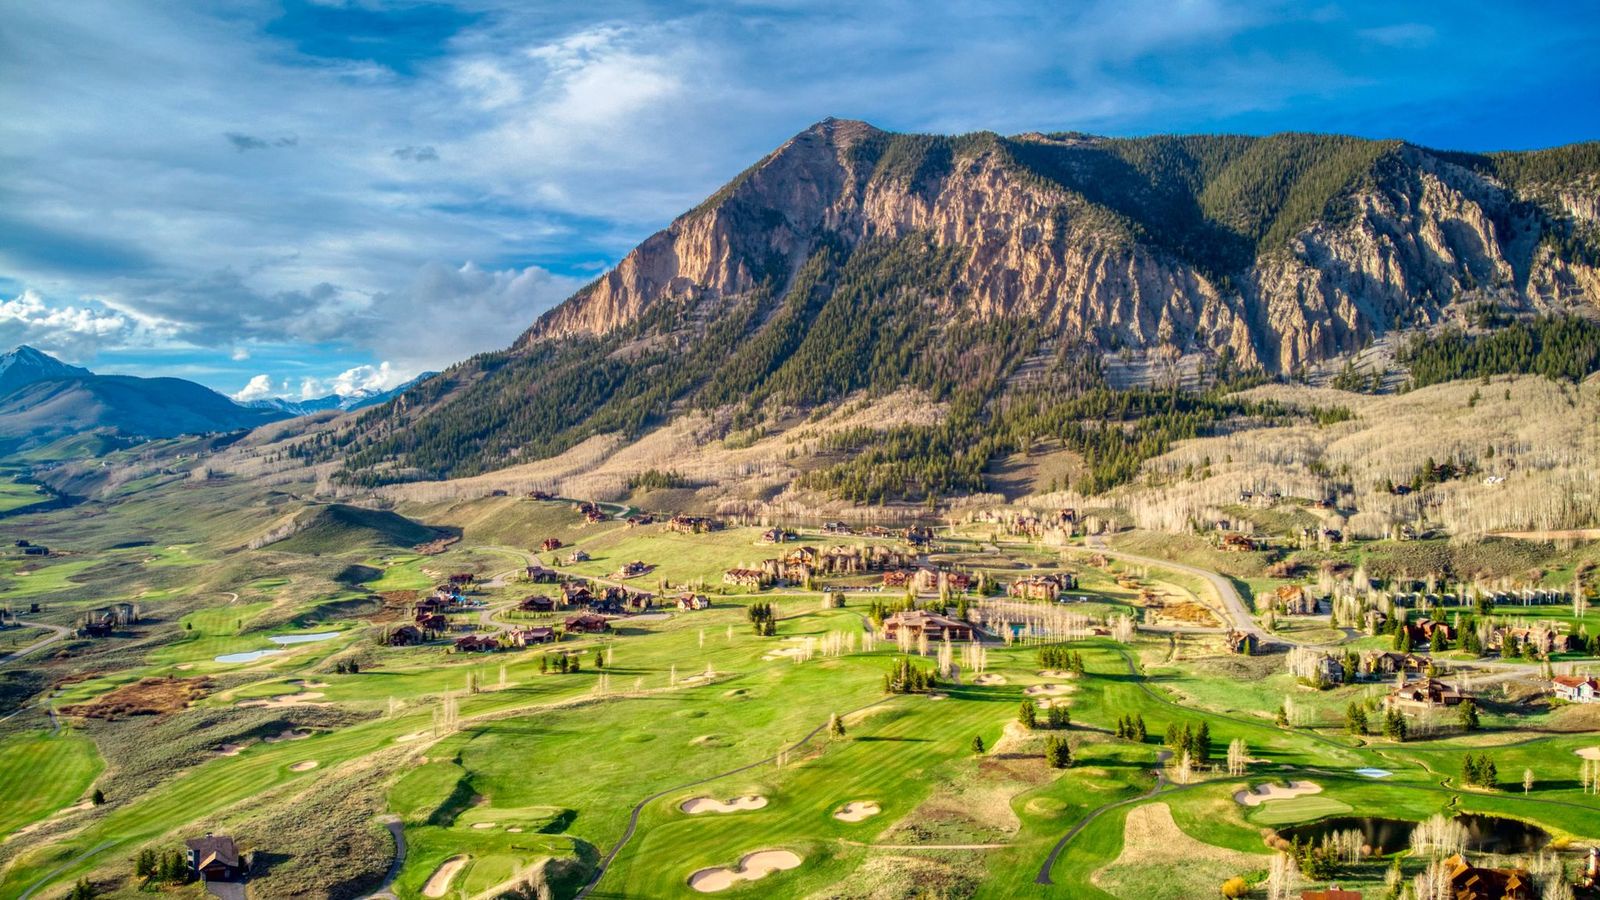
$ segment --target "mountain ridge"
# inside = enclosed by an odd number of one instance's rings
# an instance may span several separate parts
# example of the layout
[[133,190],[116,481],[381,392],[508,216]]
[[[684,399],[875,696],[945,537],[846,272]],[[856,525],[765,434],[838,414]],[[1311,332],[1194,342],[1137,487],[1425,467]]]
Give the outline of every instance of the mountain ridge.
[[1595,312],[1600,294],[1600,143],[1521,154],[1466,154],[1337,135],[1094,137],[1075,134],[903,135],[849,120],[825,120],[799,133],[624,256],[617,266],[541,316],[507,350],[478,356],[364,414],[328,441],[324,458],[345,457],[347,476],[363,482],[470,474],[551,455],[599,433],[635,437],[691,409],[736,408],[731,427],[748,428],[770,409],[823,407],[855,392],[914,387],[941,401],[962,395],[977,414],[1014,386],[1026,362],[1027,382],[1073,390],[1101,381],[1108,361],[1143,358],[1165,367],[1287,375],[1360,350],[1389,334],[1494,318]]

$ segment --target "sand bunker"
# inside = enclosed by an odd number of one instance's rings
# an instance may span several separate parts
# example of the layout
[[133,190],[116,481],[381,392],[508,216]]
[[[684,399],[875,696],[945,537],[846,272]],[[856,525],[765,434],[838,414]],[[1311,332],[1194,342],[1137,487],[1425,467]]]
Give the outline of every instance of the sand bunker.
[[498,823],[491,822],[480,822],[476,823],[473,823],[471,827],[476,830],[485,830],[495,828]]
[[759,809],[768,805],[768,798],[758,795],[747,795],[726,801],[705,797],[697,797],[683,802],[680,806],[680,810],[691,815],[710,812],[719,813],[728,813]]
[[524,829],[520,827],[511,827],[506,829],[507,833],[523,833]]
[[395,742],[401,742],[399,743],[414,741],[424,736],[427,732],[415,732],[395,737]]
[[800,646],[786,647],[773,650],[763,655],[761,659],[769,661],[784,658],[792,658],[802,656],[806,653],[805,648]]
[[299,729],[289,728],[278,734],[265,737],[262,740],[267,743],[275,743],[283,741],[303,740],[311,737],[313,733],[309,731]]
[[1062,670],[1044,670],[1038,673],[1040,677],[1048,678],[1063,679],[1076,677],[1073,672]]
[[212,752],[220,756],[236,756],[243,750],[245,745],[234,743],[225,743]]
[[868,801],[855,801],[849,803],[834,813],[834,817],[841,821],[853,823],[861,821],[878,814],[882,810],[878,802]]
[[1031,686],[1024,689],[1024,694],[1031,696],[1049,696],[1067,694],[1073,692],[1074,688],[1069,685],[1046,683]]
[[944,700],[948,698],[947,694],[936,692],[931,692],[927,695],[928,699],[936,701],[940,700]]
[[318,766],[320,762],[313,760],[308,760],[293,764],[289,767],[291,771],[298,772],[310,771]]
[[1002,675],[989,673],[976,676],[973,683],[977,685],[1002,685],[1007,683],[1007,679]]
[[422,892],[425,897],[436,898],[445,896],[454,877],[467,863],[471,858],[466,855],[458,855],[447,860],[430,876]]
[[332,704],[326,703],[317,703],[311,702],[326,696],[321,692],[312,691],[293,694],[289,694],[271,698],[240,701],[235,705],[239,708],[278,708],[304,705],[309,706],[326,706]]
[[753,881],[761,879],[775,872],[798,868],[804,860],[798,855],[787,850],[764,850],[748,854],[741,859],[737,867],[713,867],[700,870],[691,875],[688,881],[690,887],[697,891],[706,893],[726,890],[741,881]]
[[1600,761],[1600,745],[1594,747],[1582,748],[1574,751],[1575,754],[1584,759],[1594,761]]
[[1283,800],[1305,795],[1321,793],[1323,789],[1320,785],[1307,781],[1292,781],[1286,786],[1280,783],[1270,783],[1259,785],[1252,790],[1237,791],[1234,795],[1234,801],[1246,806],[1254,807],[1273,800]]

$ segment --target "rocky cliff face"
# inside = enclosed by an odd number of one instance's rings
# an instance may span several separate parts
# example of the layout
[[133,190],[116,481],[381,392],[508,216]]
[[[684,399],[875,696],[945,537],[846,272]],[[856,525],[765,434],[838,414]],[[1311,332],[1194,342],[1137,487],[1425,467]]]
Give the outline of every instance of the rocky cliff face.
[[[1279,372],[1351,351],[1392,328],[1439,322],[1460,297],[1488,298],[1509,311],[1549,311],[1597,304],[1600,269],[1546,240],[1560,228],[1593,228],[1600,214],[1592,179],[1545,186],[1542,204],[1497,178],[1490,158],[1435,153],[1413,146],[1344,140],[1331,162],[1315,138],[1217,139],[1217,147],[1107,140],[1077,136],[976,136],[951,140],[887,134],[861,122],[826,120],[799,134],[703,204],[636,248],[612,271],[537,322],[525,341],[610,333],[665,299],[721,300],[750,292],[765,276],[781,287],[825,235],[849,245],[921,232],[963,258],[952,290],[932,302],[986,318],[1020,317],[1059,343],[1084,342],[1104,350],[1165,348],[1214,354],[1227,347],[1240,360]],[[1184,215],[1217,232],[1217,247],[1248,250],[1242,259],[1179,243]],[[1278,243],[1251,243],[1250,218],[1263,219],[1256,207],[1268,208],[1266,223],[1297,225]],[[1305,222],[1286,220],[1281,209],[1307,195]],[[1245,196],[1236,203],[1213,200],[1231,190]],[[1178,163],[1147,164],[1146,157],[1171,155]],[[1128,159],[1146,166],[1146,177],[1128,172]]]

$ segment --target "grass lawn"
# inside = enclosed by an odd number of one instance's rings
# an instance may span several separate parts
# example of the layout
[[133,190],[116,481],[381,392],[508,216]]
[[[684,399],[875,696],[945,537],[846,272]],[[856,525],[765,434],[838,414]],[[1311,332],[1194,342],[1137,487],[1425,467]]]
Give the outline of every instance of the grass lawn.
[[0,805],[0,833],[9,834],[22,827],[38,821],[86,796],[102,768],[102,762],[91,740],[74,730],[65,729],[53,735],[46,733],[23,733],[0,739],[0,796],[5,799]]

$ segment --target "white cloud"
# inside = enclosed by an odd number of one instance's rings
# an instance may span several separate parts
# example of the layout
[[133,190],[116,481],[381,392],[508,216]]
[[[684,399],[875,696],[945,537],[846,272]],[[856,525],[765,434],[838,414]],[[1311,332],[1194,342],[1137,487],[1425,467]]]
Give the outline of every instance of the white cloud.
[[29,344],[73,360],[90,358],[102,343],[112,338],[123,338],[134,332],[133,324],[124,316],[92,305],[52,307],[33,289],[25,289],[21,294],[9,300],[0,300],[0,342],[8,347],[20,344]]
[[327,380],[308,377],[302,379],[299,399],[306,400],[317,399],[331,394],[344,398],[389,390],[409,380],[393,368],[387,360],[376,366],[364,365],[351,368]]
[[236,362],[242,362],[250,359],[250,352],[247,347],[238,346],[233,349],[230,354],[230,359]]
[[266,374],[259,374],[252,377],[245,387],[231,395],[234,400],[241,402],[245,402],[267,398],[274,395],[274,387],[271,377]]

